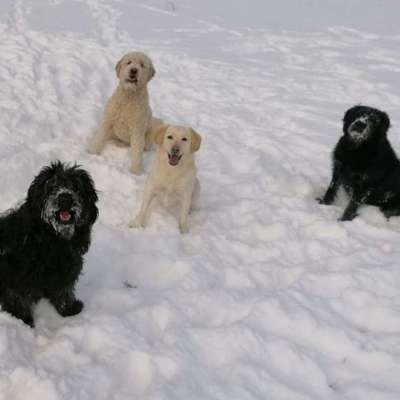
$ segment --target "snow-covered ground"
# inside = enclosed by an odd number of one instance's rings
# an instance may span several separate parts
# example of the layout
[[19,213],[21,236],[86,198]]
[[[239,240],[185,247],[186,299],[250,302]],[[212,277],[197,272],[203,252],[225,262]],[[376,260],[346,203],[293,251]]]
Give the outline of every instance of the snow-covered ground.
[[[376,0],[219,0],[0,0],[0,211],[22,199],[32,178],[49,160],[77,161],[90,171],[100,192],[100,216],[77,292],[87,306],[80,315],[62,320],[45,300],[36,309],[37,327],[33,330],[5,313],[0,313],[0,400],[126,400],[136,399],[167,400],[338,400],[399,400],[400,394],[400,217],[387,221],[372,206],[363,209],[359,218],[349,223],[337,223],[345,201],[343,194],[334,207],[319,206],[313,199],[322,194],[330,178],[330,153],[339,136],[344,109],[359,102],[387,110],[392,119],[391,142],[400,153],[400,49],[399,2]],[[129,171],[128,149],[110,143],[101,157],[85,153],[85,144],[99,123],[105,101],[117,84],[113,65],[128,50],[143,50],[152,57],[158,73],[150,84],[153,113],[169,122],[191,125],[204,136],[197,160],[202,189],[199,208],[191,217],[191,234],[180,236],[174,213],[156,207],[146,230],[128,230],[128,222],[139,207],[145,176],[135,177]],[[144,165],[148,172],[153,154],[147,152]]]

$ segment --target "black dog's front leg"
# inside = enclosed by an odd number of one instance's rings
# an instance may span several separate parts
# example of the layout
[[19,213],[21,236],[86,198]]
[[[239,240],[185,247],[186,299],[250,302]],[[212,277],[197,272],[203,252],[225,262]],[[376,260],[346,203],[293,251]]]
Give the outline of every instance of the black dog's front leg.
[[10,290],[6,290],[2,296],[0,302],[3,311],[7,312],[17,318],[22,320],[26,324],[33,328],[34,326],[34,322],[32,312],[32,302],[28,299],[22,297],[15,292]]
[[317,198],[318,202],[321,204],[328,205],[332,204],[336,196],[336,195],[341,183],[340,179],[341,173],[341,163],[335,159],[334,163],[333,168],[332,178],[328,188],[323,198]]
[[357,211],[361,203],[356,198],[352,197],[351,197],[350,201],[345,210],[342,216],[339,220],[340,221],[350,221],[354,219],[357,215]]
[[82,301],[76,299],[74,292],[74,287],[72,286],[67,288],[49,293],[48,296],[49,301],[52,303],[60,315],[64,317],[72,316],[78,314],[82,311],[84,305]]

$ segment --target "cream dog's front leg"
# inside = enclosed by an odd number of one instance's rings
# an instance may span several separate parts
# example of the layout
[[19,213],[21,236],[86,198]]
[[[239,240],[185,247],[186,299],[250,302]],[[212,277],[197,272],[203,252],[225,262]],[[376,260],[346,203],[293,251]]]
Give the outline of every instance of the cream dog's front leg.
[[87,146],[87,151],[92,154],[100,154],[101,152],[104,148],[106,141],[110,139],[112,136],[112,124],[106,120],[105,120],[94,136],[89,143],[88,148]]
[[130,139],[131,153],[132,157],[131,166],[131,170],[133,174],[140,175],[143,171],[143,154],[145,146],[145,133],[138,130],[132,134]]
[[132,227],[145,227],[146,221],[146,216],[151,203],[156,194],[156,193],[153,189],[153,185],[149,179],[146,181],[142,202],[141,207],[139,212],[137,216],[130,222],[129,226]]
[[189,232],[188,218],[191,207],[192,200],[193,196],[194,187],[191,187],[191,189],[186,191],[182,193],[181,206],[180,216],[179,221],[179,225],[180,231],[183,235]]

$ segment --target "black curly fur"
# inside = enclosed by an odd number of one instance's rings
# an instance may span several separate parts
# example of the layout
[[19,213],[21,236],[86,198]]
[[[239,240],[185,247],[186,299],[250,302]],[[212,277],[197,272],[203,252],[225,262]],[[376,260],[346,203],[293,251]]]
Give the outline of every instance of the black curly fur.
[[[83,267],[83,256],[89,249],[91,229],[98,216],[97,197],[93,182],[89,174],[78,166],[69,167],[58,161],[42,169],[30,185],[26,200],[18,209],[8,211],[0,220],[0,303],[3,309],[33,327],[32,306],[42,298],[47,298],[61,315],[65,317],[77,314],[83,309],[83,303],[75,298],[74,287]],[[43,217],[48,199],[52,196],[56,209],[50,209],[48,220]],[[58,213],[63,210],[68,210],[71,220],[67,223],[60,221]],[[79,208],[73,208],[78,204]],[[67,229],[63,230],[67,224]]]
[[[331,182],[323,198],[319,200],[321,204],[332,204],[340,186],[344,188],[351,199],[340,220],[351,220],[357,216],[357,211],[360,205],[365,204],[378,206],[387,218],[396,215],[400,215],[400,163],[387,137],[387,132],[390,126],[390,119],[385,112],[366,106],[357,105],[348,110],[344,115],[343,124],[343,134],[333,152],[333,172]],[[369,132],[365,135],[357,132],[363,132],[366,125]]]

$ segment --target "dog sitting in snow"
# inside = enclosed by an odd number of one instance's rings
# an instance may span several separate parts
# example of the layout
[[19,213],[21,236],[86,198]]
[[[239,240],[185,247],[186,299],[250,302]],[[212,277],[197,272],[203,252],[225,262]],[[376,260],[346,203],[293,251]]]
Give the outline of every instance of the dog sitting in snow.
[[89,144],[88,151],[93,154],[100,154],[104,147],[106,142],[111,139],[118,139],[130,145],[132,154],[131,171],[135,174],[141,174],[143,169],[143,150],[151,148],[151,140],[150,133],[153,126],[161,123],[161,121],[152,118],[152,113],[149,102],[149,96],[147,88],[147,84],[155,76],[155,70],[151,60],[148,56],[140,52],[132,52],[125,55],[118,62],[115,67],[117,76],[120,82],[117,88],[106,105],[104,118],[101,126],[95,136]]
[[193,153],[199,150],[201,142],[201,136],[191,128],[176,126],[161,125],[154,132],[153,139],[158,148],[152,169],[146,181],[141,208],[139,213],[135,219],[130,223],[130,227],[145,227],[146,215],[153,198],[159,195],[171,195],[179,199],[181,203],[181,208],[179,222],[179,226],[181,233],[186,233],[189,231],[188,218],[190,212],[199,193],[199,182],[196,175],[196,170]]
[[370,107],[357,105],[345,112],[343,123],[343,134],[333,152],[333,170],[331,182],[323,198],[318,200],[322,204],[332,204],[341,185],[351,198],[340,220],[347,221],[355,218],[359,207],[364,204],[377,206],[387,218],[396,215],[400,215],[400,163],[387,138],[387,134],[390,124],[390,119],[386,113]]
[[96,206],[97,196],[92,179],[86,171],[76,166],[68,167],[59,162],[55,162],[50,166],[43,168],[30,185],[26,200],[19,208],[9,211],[0,218],[0,303],[3,311],[8,312],[33,327],[32,306],[42,298],[47,298],[53,305],[61,316],[66,317],[80,313],[84,304],[74,296],[74,288],[83,266],[83,256],[89,249],[91,229],[98,216],[98,210]]

